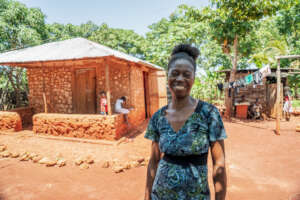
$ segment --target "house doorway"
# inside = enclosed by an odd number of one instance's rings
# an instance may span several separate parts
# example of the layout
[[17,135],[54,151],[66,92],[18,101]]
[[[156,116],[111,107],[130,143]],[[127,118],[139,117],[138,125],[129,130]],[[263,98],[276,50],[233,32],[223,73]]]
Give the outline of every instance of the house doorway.
[[144,94],[145,110],[145,118],[151,117],[150,116],[150,102],[149,87],[149,76],[148,72],[143,71],[143,76],[144,90]]
[[75,113],[82,114],[95,114],[96,112],[96,73],[94,68],[82,68],[80,69],[75,69],[75,78],[74,97],[74,109]]

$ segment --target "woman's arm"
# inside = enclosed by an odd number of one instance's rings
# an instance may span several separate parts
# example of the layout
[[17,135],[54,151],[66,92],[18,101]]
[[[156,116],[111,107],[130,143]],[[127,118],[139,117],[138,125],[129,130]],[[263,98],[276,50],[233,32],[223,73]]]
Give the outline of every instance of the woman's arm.
[[218,140],[210,143],[212,159],[213,163],[213,178],[215,190],[215,200],[225,200],[226,193],[227,181],[225,163],[225,161],[224,140]]
[[152,187],[156,173],[157,168],[160,158],[160,153],[159,146],[157,142],[152,142],[151,153],[151,154],[148,166],[147,173],[146,185],[145,196],[145,200],[151,200],[151,195]]

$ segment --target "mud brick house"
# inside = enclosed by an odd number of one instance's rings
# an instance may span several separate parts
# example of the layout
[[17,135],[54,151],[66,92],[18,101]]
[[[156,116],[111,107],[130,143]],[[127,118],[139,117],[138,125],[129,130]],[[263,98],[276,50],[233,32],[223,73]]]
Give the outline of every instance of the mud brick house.
[[[270,117],[275,118],[276,116],[276,105],[275,107],[277,90],[276,81],[276,69],[271,69],[271,74],[264,78],[262,84],[253,86],[253,84],[240,88],[238,92],[234,94],[233,98],[233,102],[239,102],[242,98],[243,94],[245,96],[245,100],[249,102],[250,104],[255,102],[256,98],[263,107],[263,112]],[[287,76],[294,71],[294,69],[288,68],[282,68],[281,71],[281,107],[283,103],[283,94],[284,92],[283,90],[288,84]],[[236,71],[236,80],[237,80],[257,71],[259,69],[241,69]],[[218,72],[226,74],[224,82],[228,82],[230,75],[230,70],[223,70]]]
[[[35,114],[33,117],[33,129],[35,133],[40,133],[75,137],[98,138],[115,139],[119,138],[127,132],[126,126],[123,122],[123,116],[114,112],[114,105],[117,99],[124,95],[128,99],[126,106],[134,109],[129,113],[129,119],[132,124],[136,126],[148,118],[158,109],[167,103],[166,92],[166,80],[165,71],[160,67],[126,54],[111,49],[107,47],[82,38],[76,38],[62,41],[49,43],[33,47],[8,52],[0,54],[0,65],[4,65],[12,67],[22,67],[26,68],[29,88],[29,108],[19,109],[21,114],[29,110]],[[105,91],[107,95],[109,116],[100,115],[100,109],[99,104],[101,91]]]

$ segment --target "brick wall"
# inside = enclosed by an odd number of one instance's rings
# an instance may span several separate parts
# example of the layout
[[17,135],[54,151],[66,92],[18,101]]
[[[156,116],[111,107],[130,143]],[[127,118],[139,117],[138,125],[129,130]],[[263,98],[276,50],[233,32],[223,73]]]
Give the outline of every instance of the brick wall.
[[44,112],[43,93],[43,86],[44,88],[43,80],[44,76],[45,88],[45,93],[47,101],[48,107],[48,112],[63,113],[72,113],[72,87],[71,83],[72,77],[72,67],[45,67],[45,69],[39,68],[30,68],[27,70],[28,84],[30,89],[29,96],[29,101],[30,107],[34,108],[35,113],[39,113]]

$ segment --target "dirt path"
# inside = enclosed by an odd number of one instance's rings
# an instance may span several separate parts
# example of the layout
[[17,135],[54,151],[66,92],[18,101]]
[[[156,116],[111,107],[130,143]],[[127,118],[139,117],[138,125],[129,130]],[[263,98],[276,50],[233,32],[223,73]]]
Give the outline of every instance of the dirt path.
[[[138,156],[149,156],[150,148],[150,142],[144,139],[142,134],[138,135],[133,142],[121,144],[118,146],[61,141],[25,136],[20,133],[16,135],[0,135],[0,143],[6,144],[9,150],[19,152],[29,151],[53,158],[60,153],[67,161],[67,166],[60,168],[54,167],[50,168],[30,162],[21,162],[16,159],[0,158],[0,200],[45,199],[100,199],[119,200],[123,199],[134,200],[143,199],[146,171],[146,167],[142,167],[131,169],[116,175],[110,168],[106,169],[101,167],[104,161],[114,159],[124,162]],[[234,200],[261,200],[288,200],[290,196],[300,192],[300,134],[294,131],[295,124],[300,122],[300,118],[294,118],[289,123],[285,122],[281,123],[282,135],[276,136],[273,132],[274,122],[248,122],[234,121],[233,123],[225,122],[225,126],[229,138],[225,141],[228,178],[228,192],[227,199]],[[96,160],[90,169],[82,170],[73,164],[76,157],[90,155]],[[211,173],[210,169],[209,176],[211,185]]]

